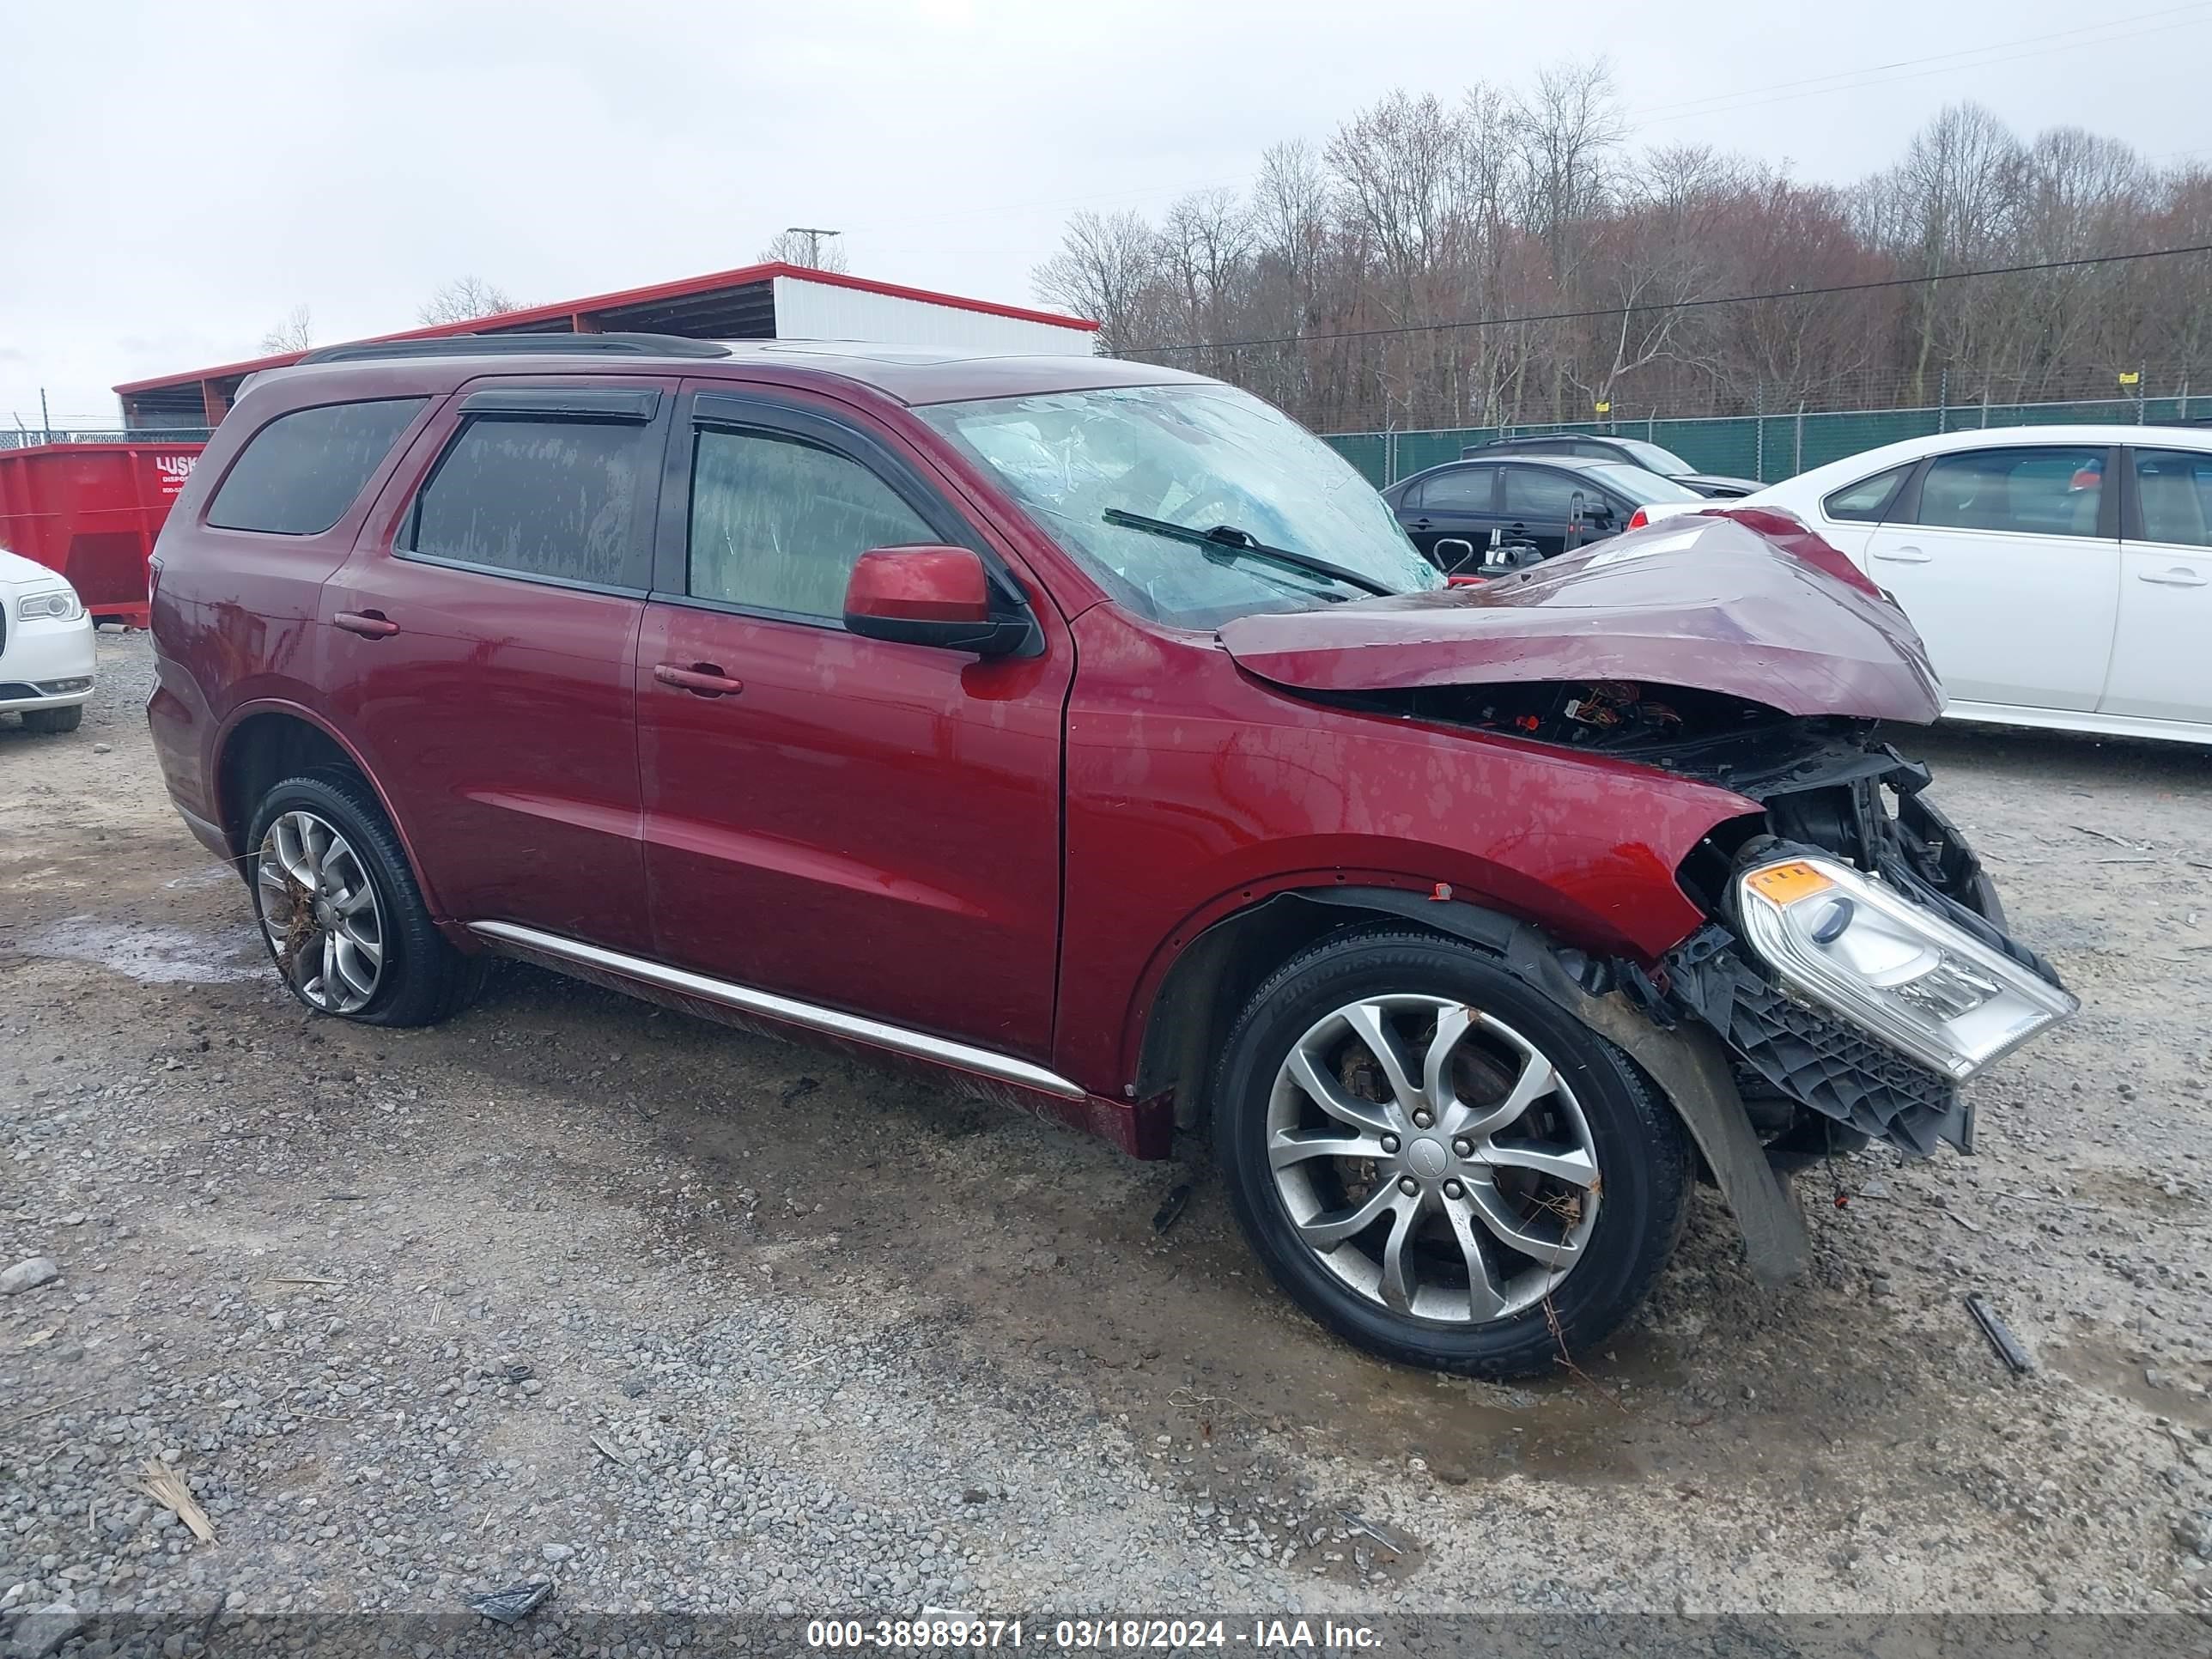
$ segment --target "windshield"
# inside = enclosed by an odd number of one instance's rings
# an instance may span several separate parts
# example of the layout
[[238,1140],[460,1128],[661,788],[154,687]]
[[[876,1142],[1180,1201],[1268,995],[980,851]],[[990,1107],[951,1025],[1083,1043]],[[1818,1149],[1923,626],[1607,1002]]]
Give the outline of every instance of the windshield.
[[1359,586],[1286,563],[1238,555],[1231,544],[1206,548],[1103,517],[1111,509],[1202,532],[1225,525],[1255,541],[1341,567],[1394,593],[1443,586],[1444,576],[1414,548],[1386,503],[1343,458],[1270,405],[1227,386],[1206,383],[1089,390],[924,407],[916,412],[988,468],[1018,501],[1123,603],[1155,620],[1204,628],[1245,613],[1311,608],[1367,596]]
[[1637,505],[1705,499],[1695,490],[1639,467],[1607,462],[1588,466],[1588,473]]
[[1674,477],[1689,474],[1695,471],[1685,459],[1654,443],[1630,439],[1616,440],[1640,467],[1665,477]]

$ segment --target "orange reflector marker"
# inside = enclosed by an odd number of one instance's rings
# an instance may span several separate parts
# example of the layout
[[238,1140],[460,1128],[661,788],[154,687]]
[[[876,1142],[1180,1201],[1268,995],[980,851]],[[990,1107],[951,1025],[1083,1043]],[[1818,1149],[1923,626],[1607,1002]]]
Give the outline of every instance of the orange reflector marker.
[[1758,871],[1745,878],[1745,885],[1778,906],[1784,907],[1836,886],[1832,879],[1803,861],[1780,864]]

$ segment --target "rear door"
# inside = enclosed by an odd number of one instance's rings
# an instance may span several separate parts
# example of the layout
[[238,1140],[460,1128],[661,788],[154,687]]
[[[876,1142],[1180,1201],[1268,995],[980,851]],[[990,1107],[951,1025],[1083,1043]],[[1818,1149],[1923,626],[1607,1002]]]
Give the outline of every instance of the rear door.
[[1416,495],[1401,504],[1398,515],[1418,548],[1440,564],[1451,565],[1456,557],[1441,557],[1436,551],[1437,543],[1449,538],[1469,541],[1475,550],[1474,562],[1480,562],[1497,518],[1495,490],[1498,468],[1474,464],[1432,473],[1419,483]]
[[[649,887],[661,959],[744,987],[1049,1063],[1060,923],[1061,731],[1073,650],[1059,616],[957,505],[926,461],[892,434],[842,405],[724,390],[699,389],[671,451],[662,514],[658,589],[647,608],[636,671]],[[986,662],[963,652],[864,639],[844,629],[842,597],[853,563],[868,548],[921,543],[966,544],[1027,601],[1039,624],[1034,651]]]
[[1929,459],[1867,541],[1863,566],[1873,580],[1892,592],[1923,639],[1948,696],[1955,702],[2087,712],[2097,708],[2111,664],[2120,586],[2116,452],[2104,445],[2014,445],[1956,452]]
[[2132,488],[2124,505],[2120,580],[2114,652],[2100,712],[2140,718],[2212,723],[2212,672],[2205,659],[2212,641],[2212,452],[2136,447],[2130,452],[2123,481]]
[[386,490],[353,556],[325,586],[323,613],[337,716],[391,796],[444,911],[465,920],[505,920],[610,947],[642,949],[651,939],[644,896],[631,663],[647,586],[661,454],[676,383],[595,376],[575,383],[483,381],[462,389],[422,435]]

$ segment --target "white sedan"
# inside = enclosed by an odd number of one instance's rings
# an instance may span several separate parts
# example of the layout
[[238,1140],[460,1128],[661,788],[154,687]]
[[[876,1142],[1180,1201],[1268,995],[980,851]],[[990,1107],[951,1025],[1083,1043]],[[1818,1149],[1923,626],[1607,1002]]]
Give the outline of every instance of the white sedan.
[[[1726,505],[1783,508],[1837,547],[1896,599],[1922,635],[1947,694],[1948,716],[2032,726],[2212,744],[2212,428],[2083,425],[1976,429],[1907,440],[1815,469]],[[1647,520],[1698,507],[1646,508]]]
[[0,711],[18,711],[27,730],[56,734],[76,729],[93,691],[95,655],[94,624],[72,586],[56,571],[0,549]]

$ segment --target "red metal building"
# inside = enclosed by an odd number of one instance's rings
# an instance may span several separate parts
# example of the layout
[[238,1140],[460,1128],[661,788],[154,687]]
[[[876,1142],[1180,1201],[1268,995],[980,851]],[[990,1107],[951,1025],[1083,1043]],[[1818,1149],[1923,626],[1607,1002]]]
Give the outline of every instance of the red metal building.
[[[769,263],[635,289],[373,337],[380,340],[489,334],[647,331],[711,339],[807,338],[875,341],[1043,355],[1091,355],[1097,322],[779,263]],[[247,374],[289,364],[302,354],[289,353],[118,386],[125,428],[210,428],[219,422]]]
[[[293,363],[301,353],[287,353],[117,386],[127,442],[57,442],[0,452],[0,545],[64,573],[97,617],[143,626],[148,605],[146,562],[169,505],[198,453],[204,431],[221,422],[246,375]],[[809,338],[895,342],[992,353],[1091,355],[1097,322],[773,262],[635,289],[373,337],[380,341],[483,334],[647,331],[714,339]],[[147,441],[165,430],[179,434],[174,442]]]

